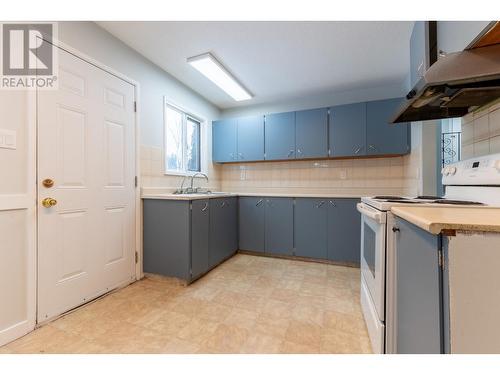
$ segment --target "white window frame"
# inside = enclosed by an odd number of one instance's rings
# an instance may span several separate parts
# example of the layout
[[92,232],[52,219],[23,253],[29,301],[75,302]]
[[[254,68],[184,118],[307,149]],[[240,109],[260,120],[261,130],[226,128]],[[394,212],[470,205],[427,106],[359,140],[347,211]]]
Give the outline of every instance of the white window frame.
[[[207,148],[205,147],[206,141],[206,120],[190,111],[176,104],[164,97],[164,110],[163,133],[163,140],[164,154],[163,158],[164,170],[164,175],[183,176],[191,176],[197,173],[202,173],[207,174]],[[167,107],[170,107],[182,113],[185,119],[190,118],[200,123],[200,135],[199,144],[200,148],[199,152],[200,160],[200,171],[185,171],[169,170],[167,169],[166,152],[166,137],[167,115]],[[185,132],[184,127],[182,132]]]

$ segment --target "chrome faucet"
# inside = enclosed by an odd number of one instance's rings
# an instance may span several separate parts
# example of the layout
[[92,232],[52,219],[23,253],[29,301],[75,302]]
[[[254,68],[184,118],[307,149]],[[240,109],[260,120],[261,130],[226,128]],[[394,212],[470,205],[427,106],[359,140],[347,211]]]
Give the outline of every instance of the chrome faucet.
[[[193,189],[193,185],[194,177],[199,176],[203,176],[206,180],[208,184],[208,182],[209,180],[207,175],[203,173],[199,172],[197,172],[191,176],[191,185],[190,183],[191,191],[194,192],[195,190]],[[198,188],[196,188],[196,192],[198,191]]]

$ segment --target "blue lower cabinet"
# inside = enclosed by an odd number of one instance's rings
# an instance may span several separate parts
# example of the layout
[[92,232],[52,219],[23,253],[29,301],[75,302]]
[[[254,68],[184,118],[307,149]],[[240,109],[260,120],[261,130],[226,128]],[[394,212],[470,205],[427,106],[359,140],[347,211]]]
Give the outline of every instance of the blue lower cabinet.
[[143,205],[143,232],[144,272],[179,278],[187,281],[191,280],[190,269],[191,250],[190,245],[190,201],[178,201],[145,199]]
[[258,252],[264,252],[265,248],[265,198],[259,197],[239,197],[239,249],[244,250]]
[[293,233],[294,227],[293,223],[294,211],[293,198],[265,198],[265,253],[283,255],[293,255]]
[[296,159],[319,158],[324,158],[328,157],[328,109],[325,108],[311,110],[297,111],[295,115],[296,117],[295,123],[296,131]]
[[360,199],[341,198],[327,199],[328,219],[328,253],[327,258],[332,261],[359,264],[360,260],[361,217],[356,207]]
[[396,292],[396,324],[397,340],[396,347],[397,353],[406,354],[431,354],[443,352],[442,322],[442,300],[441,269],[439,265],[440,238],[423,230],[404,220],[397,218],[395,227],[396,235],[396,265],[397,269]]
[[196,278],[208,271],[209,267],[209,206],[209,200],[196,200],[192,202],[191,211],[191,268],[192,278]]
[[284,113],[265,115],[265,160],[279,160],[294,159],[296,158],[295,147],[295,112],[288,112]]
[[237,209],[236,198],[218,198],[209,200],[210,219],[209,238],[209,267],[212,268],[229,257],[237,251],[237,218]]
[[319,259],[327,259],[327,225],[328,203],[327,199],[297,198],[295,204],[294,236],[295,240],[295,256]]

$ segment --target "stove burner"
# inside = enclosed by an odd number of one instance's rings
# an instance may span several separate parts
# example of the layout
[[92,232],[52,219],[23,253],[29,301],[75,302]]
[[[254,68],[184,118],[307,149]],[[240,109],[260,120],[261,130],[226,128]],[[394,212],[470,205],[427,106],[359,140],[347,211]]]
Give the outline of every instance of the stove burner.
[[405,198],[400,198],[402,199],[388,199],[384,201],[389,202],[396,203],[413,204],[421,204],[422,202],[415,201],[409,200]]
[[392,201],[397,201],[406,200],[409,198],[406,198],[398,196],[376,196],[371,199],[383,200]]
[[443,199],[439,199],[437,200],[436,200],[432,203],[441,204],[461,205],[485,205],[482,203],[478,202],[468,201]]

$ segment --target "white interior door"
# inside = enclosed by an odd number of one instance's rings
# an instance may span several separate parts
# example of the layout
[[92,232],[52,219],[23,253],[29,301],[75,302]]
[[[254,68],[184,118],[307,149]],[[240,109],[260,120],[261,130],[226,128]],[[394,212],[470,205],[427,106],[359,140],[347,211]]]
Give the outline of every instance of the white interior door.
[[[38,322],[44,321],[58,315],[135,278],[135,138],[134,87],[121,79],[59,48],[59,89],[55,91],[38,91],[37,97],[38,150]],[[43,200],[47,198],[53,198],[57,203],[52,207],[44,207]],[[48,187],[43,184],[46,179],[53,180],[53,187]]]

